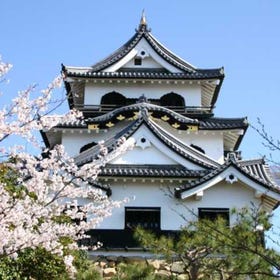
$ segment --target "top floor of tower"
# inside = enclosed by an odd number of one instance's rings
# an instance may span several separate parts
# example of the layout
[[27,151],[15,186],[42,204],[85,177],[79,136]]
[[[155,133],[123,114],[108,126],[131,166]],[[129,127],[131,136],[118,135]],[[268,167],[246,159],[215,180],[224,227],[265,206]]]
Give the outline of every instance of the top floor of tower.
[[91,66],[87,67],[75,67],[62,65],[62,71],[68,96],[68,100],[70,108],[77,108],[83,112],[86,117],[92,117],[104,114],[116,108],[133,104],[143,100],[146,102],[165,107],[186,116],[195,117],[211,116],[217,100],[224,77],[224,72],[223,68],[207,69],[201,69],[194,66],[176,55],[163,45],[151,34],[151,30],[148,26],[145,16],[143,12],[139,25],[134,34],[126,43],[106,58]]

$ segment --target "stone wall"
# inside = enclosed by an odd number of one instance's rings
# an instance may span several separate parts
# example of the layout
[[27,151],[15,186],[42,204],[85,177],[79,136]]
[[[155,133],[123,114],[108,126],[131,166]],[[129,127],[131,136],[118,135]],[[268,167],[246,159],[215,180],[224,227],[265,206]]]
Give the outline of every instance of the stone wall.
[[164,277],[165,276],[168,280],[171,276],[175,276],[179,280],[184,280],[189,278],[184,272],[184,268],[181,262],[177,261],[171,262],[173,263],[168,263],[164,260],[158,259],[147,259],[139,257],[127,257],[105,256],[97,256],[92,258],[92,260],[96,269],[104,279],[110,279],[117,274],[119,264],[131,264],[140,263],[150,265],[154,268],[154,273]]

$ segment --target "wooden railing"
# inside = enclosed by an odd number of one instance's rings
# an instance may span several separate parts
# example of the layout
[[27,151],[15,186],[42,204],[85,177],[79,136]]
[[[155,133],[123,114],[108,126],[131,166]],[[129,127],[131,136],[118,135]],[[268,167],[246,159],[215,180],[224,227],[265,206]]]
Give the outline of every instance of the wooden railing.
[[[86,233],[91,237],[80,241],[80,245],[93,246],[97,244],[97,242],[101,242],[104,249],[117,249],[141,248],[141,246],[134,236],[134,231],[127,229],[122,230],[108,229],[93,229]],[[156,236],[165,236],[177,238],[179,235],[180,231],[162,230],[156,230],[158,231],[153,231]]]
[[[81,111],[87,113],[106,113],[118,108],[122,107],[127,105],[116,105],[110,104],[94,105],[90,105],[76,104],[76,108]],[[179,113],[184,114],[200,114],[211,113],[213,108],[214,107],[208,106],[184,106],[186,107],[180,106],[164,106],[164,107]]]

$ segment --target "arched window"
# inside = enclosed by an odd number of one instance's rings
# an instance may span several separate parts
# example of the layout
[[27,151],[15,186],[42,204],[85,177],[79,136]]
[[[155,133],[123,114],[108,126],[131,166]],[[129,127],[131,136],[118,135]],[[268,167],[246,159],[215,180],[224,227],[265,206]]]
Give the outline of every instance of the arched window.
[[104,95],[101,99],[101,105],[117,105],[117,106],[121,105],[125,105],[126,103],[126,97],[121,94],[117,92],[113,91],[113,92],[108,93]]
[[93,141],[94,142],[91,142],[85,145],[80,148],[80,153],[81,153],[91,148],[92,147],[97,145],[97,143]]
[[160,98],[160,102],[161,106],[174,107],[185,107],[185,102],[183,97],[175,93],[172,92],[164,95]]
[[196,145],[192,144],[190,146],[195,149],[204,154],[205,154],[205,151],[200,147]]

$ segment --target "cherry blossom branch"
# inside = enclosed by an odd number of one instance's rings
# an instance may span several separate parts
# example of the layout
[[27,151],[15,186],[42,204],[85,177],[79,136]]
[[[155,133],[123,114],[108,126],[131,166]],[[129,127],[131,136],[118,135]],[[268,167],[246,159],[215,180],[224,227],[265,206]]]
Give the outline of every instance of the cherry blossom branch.
[[[34,146],[38,146],[38,142],[34,135],[34,131],[47,130],[61,123],[77,123],[82,121],[82,114],[74,109],[64,115],[53,115],[54,111],[61,105],[64,99],[52,101],[53,91],[61,86],[63,77],[59,75],[46,89],[41,91],[37,97],[31,98],[38,86],[32,86],[23,91],[19,92],[18,96],[12,100],[10,106],[5,106],[0,111],[0,157],[6,157],[7,161],[0,164],[0,257],[16,257],[17,253],[27,248],[35,248],[40,246],[53,253],[62,255],[69,270],[73,272],[72,262],[73,257],[69,255],[63,255],[67,248],[77,248],[76,240],[85,238],[88,230],[94,228],[105,218],[111,215],[113,209],[122,205],[127,200],[117,201],[110,200],[104,190],[94,188],[92,184],[97,178],[101,168],[106,162],[127,150],[133,144],[121,138],[115,150],[109,152],[106,147],[100,142],[100,155],[98,159],[82,166],[77,166],[74,160],[65,153],[63,146],[59,145],[48,151],[48,157],[30,155],[22,148],[15,145],[4,147],[4,140],[15,135],[27,140]],[[11,69],[11,65],[3,62],[0,57],[0,80],[4,82],[6,73]],[[73,241],[66,245],[60,241],[64,237]],[[82,221],[84,212],[87,216],[87,221]],[[79,224],[72,222],[79,219]],[[67,205],[72,205],[68,210]]]

